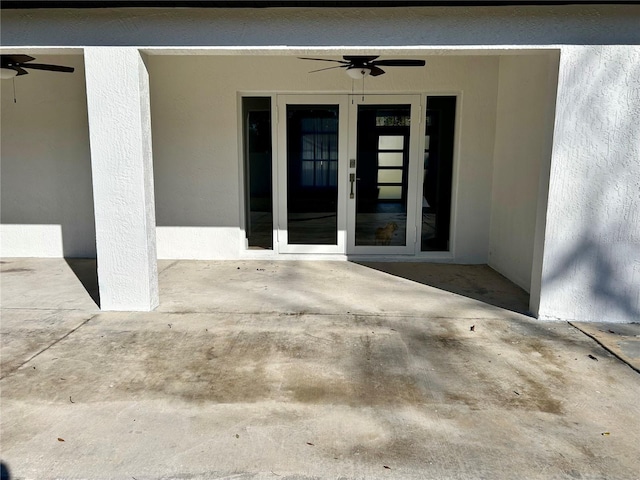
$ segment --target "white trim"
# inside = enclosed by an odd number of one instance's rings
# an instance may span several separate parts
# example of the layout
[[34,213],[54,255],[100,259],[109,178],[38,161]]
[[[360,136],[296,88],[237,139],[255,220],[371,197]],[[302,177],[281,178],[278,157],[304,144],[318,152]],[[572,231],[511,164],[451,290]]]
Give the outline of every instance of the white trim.
[[[318,55],[329,56],[333,55],[342,56],[347,52],[352,55],[413,55],[427,52],[431,55],[447,54],[452,55],[470,55],[523,54],[535,55],[543,51],[559,50],[571,44],[553,44],[549,45],[533,44],[522,45],[505,44],[501,45],[435,45],[401,46],[324,46],[320,47],[312,46],[213,46],[192,47],[138,46],[127,48],[137,48],[143,53],[150,55],[209,55],[213,54],[226,55],[281,55],[286,54],[294,56]],[[73,50],[77,51],[80,47],[50,47],[27,46],[19,48],[21,52],[32,53],[53,50],[57,53],[63,53]],[[0,51],[15,51],[17,47],[3,47]]]
[[278,152],[278,115],[277,94],[271,93],[269,96],[271,100],[271,124],[272,146],[272,232],[272,251],[277,254],[280,253],[278,232],[279,218],[279,210],[277,207],[278,193],[280,188],[278,183],[279,173],[277,158]]
[[351,261],[355,262],[360,261],[397,262],[416,263],[454,263],[455,259],[447,252],[425,252],[432,254],[427,256],[402,255],[386,254],[360,254],[356,255],[338,254],[306,253],[284,253],[278,254],[271,250],[245,250],[240,257],[241,260],[273,260],[284,261],[291,260],[295,261],[299,260],[312,261]]
[[269,98],[271,103],[272,157],[272,205],[276,206],[277,184],[277,164],[275,158],[277,135],[277,121],[275,104],[276,100],[276,94],[263,92],[241,91],[236,92],[237,100],[237,104],[236,108],[238,120],[238,154],[237,159],[238,163],[239,189],[239,243],[238,241],[239,254],[242,258],[245,252],[250,251],[261,258],[265,256],[271,256],[271,252],[277,251],[277,233],[276,229],[278,214],[277,209],[272,208],[272,223],[273,227],[272,240],[272,249],[251,249],[248,244],[246,229],[247,218],[246,201],[247,192],[246,190],[248,178],[246,178],[244,165],[246,160],[245,158],[244,145],[245,139],[243,109],[243,98],[252,97],[256,97]]
[[238,154],[238,159],[237,163],[238,167],[239,193],[239,245],[240,251],[248,249],[248,241],[246,233],[246,225],[247,221],[246,214],[246,198],[247,194],[245,182],[248,180],[245,174],[245,164],[247,160],[245,157],[245,141],[246,141],[244,128],[243,99],[244,95],[239,92],[236,93],[237,128],[238,136],[237,134]]
[[462,141],[463,136],[462,127],[462,112],[464,100],[464,92],[460,91],[457,95],[454,134],[454,155],[453,162],[451,202],[450,225],[450,252],[456,259],[456,252],[458,232],[457,230],[459,209],[458,208],[459,188],[460,182],[459,178],[460,174]]
[[[450,212],[449,250],[445,251],[421,251],[421,233],[422,221],[418,222],[418,231],[419,245],[416,249],[416,258],[421,258],[428,259],[445,254],[452,259],[456,257],[457,235],[457,225],[459,185],[460,152],[461,146],[461,129],[462,107],[463,91],[443,91],[439,92],[430,92],[423,95],[423,103],[424,107],[423,118],[426,114],[428,97],[452,96],[456,97],[456,105],[454,129],[454,141],[452,165],[451,207]],[[424,131],[421,137],[420,151],[424,153]],[[420,211],[421,218],[421,205],[416,206]],[[419,178],[424,174],[420,171]]]

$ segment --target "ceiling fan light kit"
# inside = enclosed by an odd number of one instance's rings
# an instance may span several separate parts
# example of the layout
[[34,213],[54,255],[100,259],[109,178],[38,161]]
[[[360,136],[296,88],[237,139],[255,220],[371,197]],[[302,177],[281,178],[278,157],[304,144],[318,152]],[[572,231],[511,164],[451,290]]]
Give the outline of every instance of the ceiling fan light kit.
[[346,71],[348,75],[352,78],[357,80],[365,77],[370,75],[371,71],[369,69],[362,67],[351,67],[353,68],[348,68]]
[[9,68],[0,68],[0,79],[4,80],[14,78],[18,73],[17,71]]

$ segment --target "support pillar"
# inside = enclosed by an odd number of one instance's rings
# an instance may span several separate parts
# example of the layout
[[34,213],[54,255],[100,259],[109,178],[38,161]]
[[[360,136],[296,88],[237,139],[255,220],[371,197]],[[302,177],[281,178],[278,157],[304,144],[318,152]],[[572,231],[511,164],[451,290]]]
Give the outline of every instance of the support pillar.
[[555,124],[543,248],[539,249],[537,258],[539,281],[539,303],[534,312],[542,319],[619,322],[635,322],[640,316],[640,178],[640,45],[568,45],[561,48]]
[[90,141],[99,290],[102,310],[137,311],[150,311],[159,305],[156,245],[156,236],[148,72],[137,48],[85,47],[86,86]]

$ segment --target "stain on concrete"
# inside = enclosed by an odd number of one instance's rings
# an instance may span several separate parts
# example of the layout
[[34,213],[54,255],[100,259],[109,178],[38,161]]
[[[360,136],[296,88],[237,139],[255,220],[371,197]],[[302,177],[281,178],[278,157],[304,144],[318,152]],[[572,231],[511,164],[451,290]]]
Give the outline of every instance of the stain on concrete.
[[[533,337],[527,338],[519,337],[517,347],[524,360],[521,365],[525,367],[515,371],[510,362],[506,362],[494,351],[490,352],[482,335],[492,339],[512,343],[515,336],[502,332],[492,321],[485,321],[477,331],[472,332],[464,330],[462,326],[451,323],[443,324],[437,333],[415,329],[411,330],[406,340],[414,356],[419,356],[422,350],[435,370],[448,372],[448,380],[443,382],[440,394],[446,402],[465,405],[472,411],[484,410],[491,406],[507,409],[515,409],[536,411],[558,415],[563,414],[562,401],[552,394],[565,379],[562,367],[563,361],[558,359],[552,348]],[[466,382],[451,382],[450,378],[467,378]]]
[[[620,434],[613,422],[635,423],[629,404],[636,399],[618,383],[610,385],[616,396],[610,411],[592,391],[604,390],[606,358],[599,362],[573,361],[592,345],[579,331],[535,334],[540,325],[491,319],[473,319],[476,329],[470,332],[468,322],[407,317],[360,316],[352,317],[274,315],[268,318],[238,315],[170,315],[154,313],[124,316],[102,314],[19,370],[13,377],[3,380],[3,401],[17,409],[22,405],[45,405],[69,418],[77,414],[92,418],[105,408],[127,409],[113,421],[128,449],[155,436],[154,426],[167,418],[181,445],[164,448],[172,454],[201,456],[199,441],[209,461],[218,463],[237,458],[261,459],[265,465],[278,455],[314,463],[348,465],[357,471],[388,465],[397,478],[448,478],[443,472],[464,472],[467,478],[496,478],[497,466],[524,479],[522,464],[545,466],[545,476],[563,478],[570,472],[589,477],[585,472],[630,472],[629,468],[614,462],[611,452],[628,455],[637,433]],[[594,373],[588,386],[581,385],[585,368]],[[615,433],[605,438],[599,434],[606,429]],[[617,405],[622,394],[624,408]]]
[[[42,312],[41,303],[54,303],[78,279],[66,274],[67,287],[56,290],[59,276],[14,275],[13,289],[2,293],[9,299],[29,294],[33,284],[14,280],[32,278],[52,288],[37,290],[26,303],[41,313],[17,311],[15,307],[3,311],[1,362],[29,361],[2,381],[2,433],[12,441],[3,450],[19,478],[66,477],[109,470],[115,478],[131,478],[125,469],[139,460],[149,466],[147,477],[170,471],[175,478],[250,478],[263,469],[265,478],[301,478],[305,475],[335,478],[345,476],[415,478],[636,478],[638,469],[638,376],[577,330],[561,322],[538,322],[510,312],[484,309],[463,298],[344,262],[334,270],[344,279],[347,271],[361,272],[354,282],[361,290],[336,297],[322,288],[332,278],[327,269],[281,262],[275,269],[239,271],[233,262],[194,263],[187,269],[181,261],[166,274],[163,293],[177,284],[166,281],[181,268],[186,279],[169,297],[189,307],[194,298],[201,313],[102,313],[71,335],[61,338],[89,314],[66,309],[58,315]],[[289,280],[278,297],[262,293],[264,281],[227,285],[226,275],[265,277],[277,269]],[[296,274],[302,268],[314,271],[316,284]],[[471,282],[496,294],[500,290],[477,279]],[[400,289],[414,289],[410,297],[395,296]],[[88,303],[75,302],[64,308],[87,308]],[[192,282],[192,272],[210,271]],[[30,360],[29,348],[42,353]],[[33,266],[14,262],[6,268]],[[434,296],[431,304],[421,302],[424,296]],[[382,289],[387,303],[377,301]],[[214,465],[222,473],[209,475]],[[321,310],[319,316],[301,313]]]
[[[173,335],[156,333],[150,336],[142,336],[134,331],[125,342],[128,346],[127,357],[135,356],[140,358],[132,377],[126,376],[115,383],[116,388],[130,395],[141,395],[150,393],[161,396],[177,397],[189,402],[206,402],[221,403],[254,402],[271,396],[271,385],[265,373],[265,359],[270,348],[268,340],[262,336],[253,337],[243,331],[230,336],[212,335],[191,335],[177,332]],[[177,367],[171,352],[185,348],[189,352],[187,362]]]
[[[79,383],[98,382],[94,391],[86,391],[73,397],[78,401],[98,401],[121,395],[131,398],[147,396],[170,397],[193,403],[251,403],[273,399],[309,404],[328,404],[354,406],[419,406],[441,401],[465,406],[475,411],[492,407],[535,411],[559,415],[563,413],[563,403],[552,393],[566,380],[563,371],[564,360],[558,358],[551,346],[532,336],[516,345],[523,362],[518,371],[486,347],[482,336],[492,332],[491,323],[486,321],[477,332],[469,332],[466,326],[443,321],[436,327],[425,328],[418,323],[391,323],[387,320],[360,316],[348,329],[316,328],[293,332],[242,328],[194,332],[181,330],[177,320],[167,330],[139,331],[113,331],[98,338],[84,337],[83,342],[89,342],[91,357],[79,358],[73,349],[68,350],[65,358],[37,372],[27,372],[33,381],[29,394],[35,394],[46,382],[44,375],[65,376],[58,368],[74,367]],[[507,332],[495,335],[495,339],[514,340]],[[95,370],[104,372],[100,379],[92,378]],[[431,372],[446,372],[447,380]],[[68,399],[67,392],[59,394],[61,402]],[[289,316],[281,316],[289,321],[298,321]],[[50,399],[50,393],[41,392],[42,396]]]

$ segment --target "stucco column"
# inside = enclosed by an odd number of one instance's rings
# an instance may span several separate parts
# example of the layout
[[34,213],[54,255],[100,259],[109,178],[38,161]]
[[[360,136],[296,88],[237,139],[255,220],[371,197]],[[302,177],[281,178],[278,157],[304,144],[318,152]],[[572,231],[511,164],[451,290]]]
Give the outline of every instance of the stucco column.
[[[534,259],[534,288],[538,272],[539,289],[532,288],[533,311],[543,319],[621,322],[638,321],[640,315],[640,45],[602,45],[598,46],[563,46],[561,50],[556,112],[544,244]],[[539,305],[535,305],[535,296],[539,296]]]
[[85,47],[86,82],[96,233],[96,243],[101,309],[106,310],[149,311],[159,305],[156,243],[148,72],[138,50],[134,48]]

